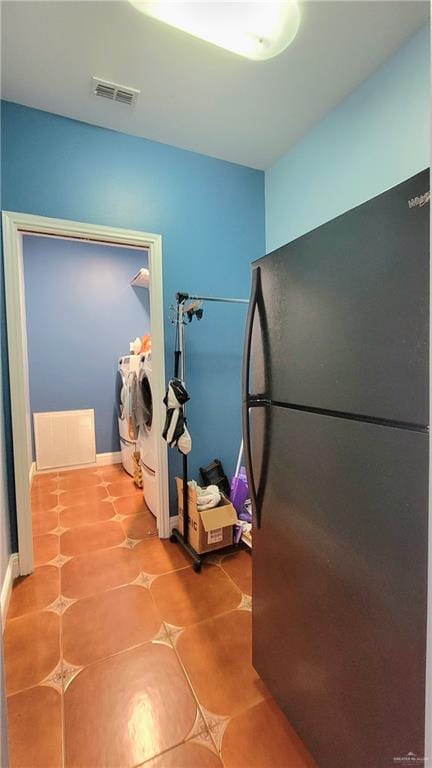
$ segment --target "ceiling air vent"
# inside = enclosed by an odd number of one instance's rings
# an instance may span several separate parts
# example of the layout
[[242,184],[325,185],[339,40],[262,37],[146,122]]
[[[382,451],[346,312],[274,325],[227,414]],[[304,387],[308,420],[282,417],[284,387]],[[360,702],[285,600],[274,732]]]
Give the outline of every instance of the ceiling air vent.
[[107,81],[93,75],[92,80],[92,92],[95,96],[109,100],[132,106],[136,103],[140,91],[137,89]]

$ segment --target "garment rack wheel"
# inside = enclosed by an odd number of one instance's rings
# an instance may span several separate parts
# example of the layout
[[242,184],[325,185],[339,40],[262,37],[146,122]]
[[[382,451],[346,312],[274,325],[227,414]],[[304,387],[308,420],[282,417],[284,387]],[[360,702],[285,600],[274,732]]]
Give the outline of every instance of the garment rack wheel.
[[174,528],[170,536],[170,542],[180,544],[190,556],[193,562],[193,568],[196,573],[200,573],[202,564],[203,557],[196,552],[189,543],[190,542],[185,541],[183,536],[177,528]]

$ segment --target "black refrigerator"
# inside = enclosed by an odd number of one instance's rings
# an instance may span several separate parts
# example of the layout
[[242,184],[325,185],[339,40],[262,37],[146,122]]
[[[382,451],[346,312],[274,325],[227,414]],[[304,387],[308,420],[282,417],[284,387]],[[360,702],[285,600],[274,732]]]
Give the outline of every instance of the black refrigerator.
[[246,463],[254,516],[253,543],[253,664],[320,768],[387,768],[419,762],[424,752],[427,563],[429,378],[428,370],[429,306],[429,172],[423,172],[253,263],[251,298],[246,333],[243,378],[243,425]]

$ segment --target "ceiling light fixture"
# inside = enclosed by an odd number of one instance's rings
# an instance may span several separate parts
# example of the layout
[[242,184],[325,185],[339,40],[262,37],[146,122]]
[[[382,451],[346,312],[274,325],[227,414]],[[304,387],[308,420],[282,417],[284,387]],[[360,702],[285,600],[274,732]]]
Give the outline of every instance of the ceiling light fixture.
[[158,2],[144,2],[140,0],[128,0],[131,4],[144,14],[213,44],[254,60],[265,60],[280,54],[293,40],[298,30],[300,19],[300,13],[297,0],[287,0],[283,2],[199,2],[171,2],[162,0]]

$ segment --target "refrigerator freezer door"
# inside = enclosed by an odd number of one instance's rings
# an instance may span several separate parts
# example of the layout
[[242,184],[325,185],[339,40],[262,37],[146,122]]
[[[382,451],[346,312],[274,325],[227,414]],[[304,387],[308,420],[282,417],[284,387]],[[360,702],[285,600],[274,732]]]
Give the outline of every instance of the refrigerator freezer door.
[[[321,768],[389,768],[410,751],[422,757],[424,746],[424,710],[426,614],[428,437],[425,433],[270,406],[251,410],[253,458],[256,479],[263,487],[261,528],[253,533],[253,664]],[[263,432],[270,435],[267,460],[262,462]]]
[[423,172],[385,193],[329,222],[255,263],[261,270],[262,296],[254,324],[252,364],[253,380],[252,395],[262,394],[271,401],[421,425],[428,424],[428,285],[429,263],[429,204],[409,206],[407,202],[429,189],[428,172]]

